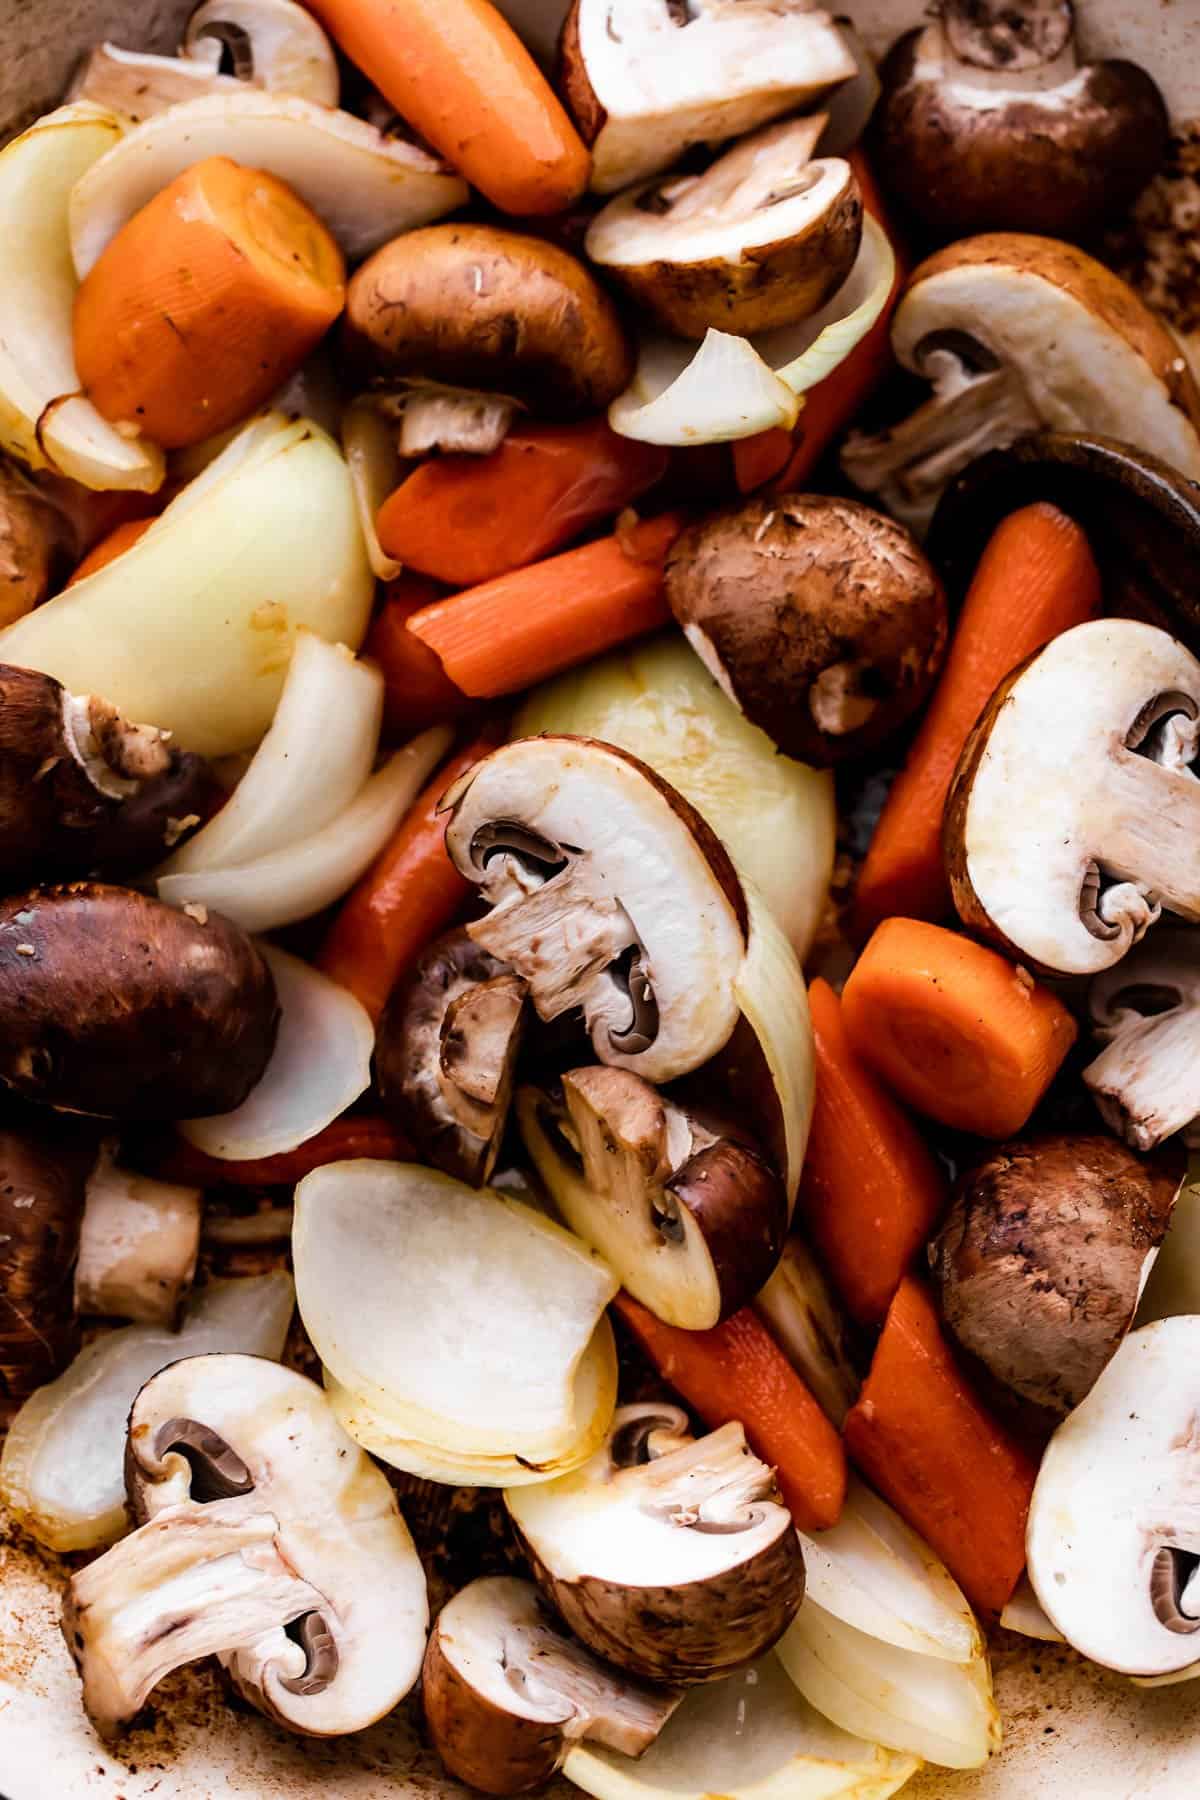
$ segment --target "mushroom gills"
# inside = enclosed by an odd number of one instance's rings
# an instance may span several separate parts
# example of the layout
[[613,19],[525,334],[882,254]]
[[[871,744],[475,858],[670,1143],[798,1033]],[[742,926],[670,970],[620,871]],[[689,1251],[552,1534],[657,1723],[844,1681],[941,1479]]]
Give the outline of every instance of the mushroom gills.
[[1107,1125],[1136,1149],[1146,1152],[1178,1132],[1190,1147],[1200,1140],[1200,933],[1160,928],[1116,966],[1092,979],[1088,1000],[1094,1035],[1104,1047],[1082,1074]]

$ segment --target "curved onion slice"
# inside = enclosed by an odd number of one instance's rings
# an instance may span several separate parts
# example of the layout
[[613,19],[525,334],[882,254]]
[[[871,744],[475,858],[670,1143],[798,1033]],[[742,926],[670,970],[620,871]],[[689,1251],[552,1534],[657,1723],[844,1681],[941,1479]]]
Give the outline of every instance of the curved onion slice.
[[278,1270],[265,1276],[212,1283],[192,1296],[177,1334],[159,1327],[135,1325],[116,1330],[90,1343],[56,1380],[37,1391],[17,1412],[0,1457],[0,1497],[27,1531],[41,1543],[60,1552],[97,1548],[112,1543],[129,1528],[125,1508],[124,1461],[128,1412],[141,1386],[165,1365],[188,1356],[220,1352],[239,1352],[277,1359],[282,1352],[294,1306],[294,1287],[288,1274]]
[[120,122],[106,111],[83,102],[60,108],[39,121],[0,152],[0,418],[0,445],[35,469],[51,468],[90,488],[156,491],[164,477],[162,451],[119,434],[82,395],[73,352],[72,312],[77,284],[68,235],[68,201],[74,185],[121,140]]
[[750,884],[744,883],[750,923],[747,951],[734,988],[740,1010],[758,1039],[774,1086],[786,1149],[784,1180],[790,1210],[794,1207],[812,1116],[815,1088],[815,1057],[806,988],[796,955],[762,898]]
[[186,1139],[208,1155],[225,1160],[254,1160],[287,1152],[306,1142],[343,1113],[369,1087],[375,1028],[361,1003],[345,989],[303,961],[264,943],[259,946],[275,980],[281,1011],[279,1034],[267,1069],[246,1100],[234,1112],[183,1122],[179,1128]]
[[847,1412],[855,1403],[862,1385],[850,1358],[848,1325],[813,1254],[798,1233],[793,1233],[787,1240],[776,1268],[753,1302],[756,1309],[767,1322],[773,1336],[835,1427],[841,1431]]
[[391,756],[385,765],[364,784],[352,804],[319,831],[256,860],[231,867],[167,874],[157,884],[159,898],[178,906],[202,904],[222,913],[252,933],[266,932],[314,915],[341,897],[356,882],[387,843],[453,739],[450,727],[434,727]]
[[394,430],[367,399],[359,399],[350,403],[343,416],[341,430],[342,448],[351,474],[359,520],[372,569],[378,580],[394,580],[402,570],[402,563],[386,555],[379,541],[376,525],[379,510],[402,480],[403,464],[396,446]]
[[748,339],[710,330],[698,349],[686,342],[653,336],[644,338],[633,383],[609,407],[610,425],[621,435],[652,443],[682,446],[743,438],[773,427],[792,428],[800,411],[797,398],[832,372],[874,325],[886,306],[895,278],[895,257],[886,235],[874,219],[865,214],[859,256],[842,286],[824,307],[799,324]]
[[[1044,1612],[1026,1571],[1000,1614],[1000,1623],[1006,1630],[1043,1642],[1065,1643],[1065,1639]],[[1167,1680],[1171,1685],[1179,1677],[1171,1676]],[[1196,1672],[1200,1672],[1200,1665],[1196,1665]]]
[[302,98],[247,88],[240,93],[211,95],[167,109],[123,137],[78,180],[70,199],[70,237],[76,272],[82,280],[120,228],[181,172],[209,156],[225,156],[283,179],[317,212],[351,259],[361,258],[397,234],[434,220],[467,200],[467,185],[440,160],[404,140],[389,138],[361,119]]
[[255,420],[170,504],[137,544],[114,561],[0,633],[0,658],[55,675],[72,693],[101,693],[128,716],[170,730],[181,747],[218,757],[257,744],[271,722],[285,678],[296,631],[305,625],[324,638],[357,648],[366,628],[375,589],[358,528],[346,466],[335,445],[311,423],[271,414]]
[[162,866],[161,875],[200,869],[217,869],[255,860],[309,837],[339,816],[364,786],[374,761],[382,715],[383,681],[378,669],[356,660],[343,646],[329,644],[308,630],[299,631],[273,723],[240,783],[218,814]]
[[333,1378],[386,1420],[390,1430],[442,1451],[552,1463],[579,1435],[573,1394],[579,1364],[618,1282],[606,1265],[571,1234],[519,1202],[486,1189],[476,1190],[435,1171],[414,1165],[359,1160],[330,1165],[307,1176],[296,1188],[293,1250],[299,1307],[310,1339]]

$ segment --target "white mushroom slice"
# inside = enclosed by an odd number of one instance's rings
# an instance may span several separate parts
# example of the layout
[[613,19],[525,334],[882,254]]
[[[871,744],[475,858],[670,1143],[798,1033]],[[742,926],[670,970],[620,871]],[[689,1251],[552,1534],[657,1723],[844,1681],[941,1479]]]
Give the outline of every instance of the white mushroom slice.
[[110,1736],[129,1723],[165,1674],[209,1654],[217,1654],[244,1697],[284,1728],[319,1737],[362,1729],[391,1710],[417,1681],[429,1619],[424,1572],[387,1479],[343,1432],[320,1389],[307,1378],[265,1360],[231,1355],[184,1358],[144,1385],[130,1412],[127,1485],[138,1530],[72,1579],[64,1599],[63,1630],[83,1678],[83,1701],[97,1729]]
[[434,156],[401,139],[388,138],[363,120],[293,95],[267,93],[242,86],[237,93],[213,95],[170,108],[124,136],[75,184],[70,201],[71,248],[78,277],[83,279],[121,227],[179,174],[209,156],[227,156],[249,167],[263,169],[288,183],[325,223],[349,258],[358,259],[399,233],[429,222],[465,202],[466,184]]
[[206,0],[190,15],[179,55],[203,61],[214,71],[227,62],[233,76],[271,91],[297,95],[331,108],[338,105],[340,82],[337,60],[329,39],[310,11],[293,0]]
[[1031,1503],[1027,1540],[1029,1574],[1045,1614],[1075,1649],[1103,1666],[1141,1678],[1175,1675],[1200,1663],[1200,1508],[1200,1447],[1195,1424],[1200,1405],[1200,1316],[1156,1320],[1128,1336],[1086,1399],[1057,1429],[1044,1454]]
[[1112,619],[1085,623],[1059,636],[1004,682],[992,697],[963,753],[948,802],[945,829],[946,860],[957,908],[964,922],[1008,947],[1019,959],[1062,974],[1093,974],[1117,964],[1165,909],[1191,921],[1200,920],[1200,787],[1190,767],[1200,732],[1200,662],[1164,631],[1134,620]]
[[606,194],[673,165],[689,146],[735,138],[785,113],[804,108],[856,74],[856,62],[826,12],[814,10],[808,0],[660,0],[575,0],[561,42],[561,80],[566,97],[593,155],[592,188]]
[[71,100],[88,101],[108,109],[128,125],[135,125],[166,108],[214,93],[235,93],[241,84],[234,76],[218,73],[217,58],[200,60],[185,56],[171,57],[124,49],[107,41],[97,46],[84,63],[71,89]]
[[76,1311],[114,1317],[173,1328],[194,1275],[199,1248],[203,1200],[202,1189],[157,1181],[117,1166],[106,1148],[88,1179],[75,1282]]
[[581,1008],[599,1059],[660,1082],[702,1066],[729,1040],[739,1014],[735,986],[745,949],[745,906],[740,884],[720,843],[683,798],[632,756],[593,740],[546,737],[510,743],[474,766],[445,797],[447,853],[491,905],[490,914],[468,928],[474,939],[528,982],[532,1004],[544,1021]]
[[1095,1038],[1106,1046],[1082,1074],[1106,1123],[1136,1149],[1147,1151],[1179,1131],[1190,1144],[1200,1131],[1200,934],[1162,928],[1115,967],[1094,978],[1089,990],[1089,1007]]

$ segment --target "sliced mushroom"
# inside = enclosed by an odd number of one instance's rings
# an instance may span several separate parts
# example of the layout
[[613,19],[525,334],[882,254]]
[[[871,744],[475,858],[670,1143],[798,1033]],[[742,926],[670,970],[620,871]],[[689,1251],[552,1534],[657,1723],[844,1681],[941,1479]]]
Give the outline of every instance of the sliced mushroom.
[[715,1680],[764,1653],[785,1631],[804,1597],[804,1563],[790,1514],[780,1500],[773,1472],[749,1450],[741,1424],[734,1422],[693,1441],[684,1411],[671,1405],[648,1403],[618,1409],[605,1447],[575,1474],[505,1494],[506,1504],[540,1586],[578,1638],[595,1653],[645,1679],[683,1686]]
[[198,1256],[203,1205],[203,1190],[154,1180],[116,1165],[109,1147],[101,1155],[88,1178],[78,1260],[75,1271],[75,1303],[77,1312],[174,1327],[193,1280]]
[[196,59],[188,55],[168,56],[123,48],[107,41],[96,46],[84,62],[72,85],[70,99],[104,107],[129,125],[137,125],[172,106],[213,94],[234,94],[242,84],[235,75],[219,72],[219,57]]
[[68,528],[65,520],[50,503],[42,498],[16,465],[0,458],[0,627],[9,625],[46,599],[67,551]]
[[0,1082],[25,1098],[68,1111],[128,1119],[167,1120],[222,1113],[238,1106],[261,1077],[274,1046],[279,1014],[273,979],[258,949],[237,927],[213,912],[177,910],[130,889],[79,883],[0,900]]
[[1079,57],[1072,0],[942,0],[937,18],[899,40],[881,68],[883,93],[874,124],[877,167],[890,190],[925,226],[944,238],[989,230],[1018,230],[1069,238],[1086,237],[1108,219],[1121,216],[1165,159],[1168,133],[1167,106],[1146,71],[1124,60],[1086,62]]
[[1114,968],[1097,975],[1089,988],[1089,1008],[1095,1036],[1105,1047],[1082,1074],[1106,1123],[1136,1149],[1146,1152],[1179,1131],[1191,1143],[1200,1114],[1200,935],[1185,930],[1158,930]]
[[689,803],[637,759],[612,747],[584,738],[547,736],[511,742],[469,769],[445,797],[447,853],[493,910],[467,928],[473,940],[525,979],[537,1015],[548,1021],[580,1008],[599,1059],[660,1082],[702,1066],[729,1038],[739,1017],[735,985],[745,952],[746,914],[740,883],[721,845]]
[[340,87],[337,61],[331,42],[309,10],[291,0],[204,0],[189,17],[179,55],[202,61],[209,67],[274,92],[297,95],[329,107],[337,107]]
[[913,273],[892,319],[892,345],[900,364],[933,384],[933,396],[905,421],[877,435],[852,434],[843,452],[843,468],[857,487],[880,496],[887,509],[914,527],[927,524],[944,484],[974,458],[1042,426],[1061,431],[1106,434],[1164,459],[1186,476],[1200,479],[1200,392],[1173,337],[1126,283],[1083,252],[1056,240],[997,232],[964,240],[924,261]]
[[1200,1404],[1200,1317],[1185,1316],[1156,1321],[1130,1334],[1084,1402],[1061,1424],[1044,1453],[1032,1500],[1027,1539],[1029,1574],[1044,1612],[1069,1644],[1096,1663],[1146,1679],[1200,1669],[1200,1532],[1195,1499],[1200,1473],[1200,1443],[1195,1426]]
[[29,1129],[0,1129],[0,1423],[6,1422],[15,1406],[60,1373],[79,1345],[73,1301],[73,1284],[85,1199],[85,1183],[95,1147],[57,1131],[54,1136]]
[[502,1140],[512,1093],[513,1075],[524,1023],[526,984],[474,942],[464,929],[456,929],[433,942],[394,992],[379,1023],[376,1046],[376,1074],[381,1097],[401,1128],[435,1167],[477,1186],[489,1181]]
[[796,324],[817,310],[843,284],[858,254],[862,227],[862,199],[853,169],[841,158],[810,160],[826,115],[773,124],[738,143],[700,175],[671,176],[639,186],[610,202],[587,229],[586,254],[666,329],[685,337],[703,338],[709,327],[742,334]]
[[1088,1394],[1133,1323],[1141,1292],[1166,1232],[1186,1168],[1183,1154],[1167,1150],[1145,1161],[1111,1138],[1098,1136],[1040,1136],[1003,1145],[961,1177],[950,1212],[928,1250],[944,1321],[959,1343],[1019,1396],[1063,1416]]
[[185,1664],[216,1653],[242,1695],[281,1727],[317,1737],[360,1730],[391,1710],[416,1682],[429,1622],[424,1573],[386,1478],[341,1430],[320,1387],[294,1372],[260,1358],[226,1354],[186,1358],[160,1371],[140,1391],[130,1413],[126,1481],[137,1530],[73,1577],[64,1596],[62,1630],[81,1673],[84,1705],[100,1733],[111,1737],[131,1722],[159,1680]]
[[598,1742],[632,1757],[641,1753],[655,1738],[682,1698],[678,1693],[651,1689],[601,1662],[567,1636],[547,1612],[534,1585],[514,1578],[498,1576],[476,1579],[458,1593],[440,1613],[429,1642],[424,1664],[422,1690],[426,1721],[436,1750],[449,1774],[486,1794],[515,1795],[540,1787],[558,1771],[572,1743]]
[[907,530],[882,514],[851,500],[812,495],[757,499],[712,515],[683,531],[667,557],[667,600],[693,648],[727,695],[785,754],[826,766],[872,748],[911,717],[926,696],[940,667],[946,640],[946,606],[939,580]]
[[560,39],[560,88],[593,157],[592,189],[607,194],[672,166],[689,147],[736,138],[786,113],[805,109],[856,74],[855,58],[825,11],[814,11],[807,0],[574,0]]

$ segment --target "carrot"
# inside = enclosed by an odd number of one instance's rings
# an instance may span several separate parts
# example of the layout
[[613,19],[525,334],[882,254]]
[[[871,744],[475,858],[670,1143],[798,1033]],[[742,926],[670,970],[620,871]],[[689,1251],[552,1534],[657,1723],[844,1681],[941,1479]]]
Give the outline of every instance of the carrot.
[[783,427],[770,427],[747,438],[733,441],[731,448],[735,482],[739,493],[746,494],[754,492],[786,468],[792,459],[795,443],[793,433]]
[[469,696],[488,697],[515,692],[668,622],[671,617],[662,592],[665,555],[684,525],[680,514],[662,515],[430,605],[409,619],[408,628],[437,654],[448,677]]
[[490,456],[453,455],[427,460],[386,500],[377,517],[377,531],[385,552],[409,567],[461,588],[482,583],[548,556],[592,525],[621,511],[662,478],[669,462],[666,450],[617,436],[602,417],[570,425],[519,428],[511,432]]
[[1076,1023],[1060,1000],[1000,954],[960,934],[923,921],[893,918],[879,925],[844,985],[841,1014],[851,1046],[910,1106],[948,1126],[989,1138],[1003,1138],[1021,1131],[1078,1034]]
[[306,0],[310,10],[398,112],[500,210],[513,214],[545,215],[561,212],[579,198],[588,183],[591,159],[562,106],[514,30],[488,0]]
[[206,1188],[228,1186],[252,1188],[294,1185],[309,1173],[332,1162],[361,1159],[409,1161],[415,1154],[409,1141],[384,1118],[363,1115],[339,1118],[294,1150],[248,1161],[228,1161],[215,1158],[180,1139],[155,1160],[156,1171],[163,1179]]
[[941,835],[944,806],[955,768],[970,731],[994,690],[1010,672],[1049,639],[1097,614],[1101,600],[1100,576],[1082,530],[1053,507],[1041,501],[1009,515],[991,537],[967,594],[941,677],[904,767],[892,788],[868,850],[855,897],[855,927],[864,938],[878,921],[893,914],[937,920],[950,910],[950,891],[943,865]]
[[240,167],[224,156],[197,162],[169,183],[119,230],[78,288],[74,308],[74,342],[77,370],[90,399],[107,419],[130,424],[167,448],[180,448],[223,430],[251,412],[303,361],[343,309],[345,268],[339,247],[324,225],[288,186],[267,172]]
[[382,604],[371,625],[363,652],[379,665],[385,681],[385,725],[390,735],[404,740],[434,724],[462,717],[474,704],[448,678],[435,654],[406,628],[408,619],[438,598],[442,590],[433,580],[406,572],[385,587]]
[[857,1466],[942,1559],[973,1605],[985,1614],[998,1614],[1011,1595],[1025,1563],[1025,1526],[1036,1473],[1035,1463],[983,1406],[962,1373],[941,1330],[932,1301],[922,1283],[908,1275],[893,1300],[866,1381],[844,1427],[846,1449]]
[[814,1111],[799,1191],[799,1204],[810,1233],[849,1312],[862,1324],[880,1323],[904,1275],[948,1202],[947,1179],[913,1123],[856,1057],[849,1043],[838,997],[826,982],[817,978],[808,989],[817,1071]]
[[742,1422],[750,1446],[761,1459],[775,1468],[780,1491],[798,1527],[805,1530],[827,1529],[838,1521],[845,1498],[846,1462],[840,1438],[815,1399],[755,1313],[747,1307],[711,1330],[693,1331],[666,1325],[622,1290],[613,1303],[642,1348],[666,1380],[711,1429],[733,1420]]
[[154,522],[153,517],[126,521],[118,525],[97,543],[76,567],[65,585],[70,587],[95,573],[136,544]]
[[377,1021],[396,982],[430,940],[454,921],[474,889],[455,869],[444,847],[445,821],[436,810],[450,784],[502,741],[503,730],[495,723],[443,765],[406,815],[393,839],[344,900],[316,960],[319,968],[358,997],[373,1019]]

